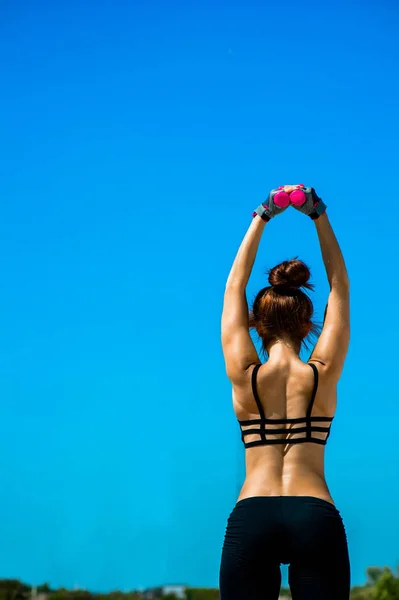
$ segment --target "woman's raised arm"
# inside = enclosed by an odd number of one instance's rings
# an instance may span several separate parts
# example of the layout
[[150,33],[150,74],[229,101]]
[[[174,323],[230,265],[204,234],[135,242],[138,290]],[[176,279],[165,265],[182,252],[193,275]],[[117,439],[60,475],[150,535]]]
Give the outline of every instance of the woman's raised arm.
[[[319,240],[322,256],[330,288],[330,292],[322,332],[309,360],[309,361],[321,363],[322,369],[331,380],[338,381],[341,373],[348,349],[350,332],[349,311],[349,279],[342,252],[326,213],[326,206],[313,188],[305,188],[294,193],[299,196],[299,202],[295,203],[295,196],[291,194],[291,200],[295,208],[311,218],[315,224]],[[306,200],[302,202],[300,197],[301,193]]]
[[[225,361],[227,374],[229,379],[236,382],[240,380],[250,365],[260,362],[259,357],[249,332],[249,315],[246,294],[246,289],[256,256],[260,240],[266,224],[270,219],[284,211],[289,206],[277,206],[274,202],[274,197],[279,190],[272,190],[267,200],[258,207],[253,214],[254,218],[239,248],[227,280],[224,297],[221,328],[222,338],[222,345]],[[285,186],[284,190],[288,193],[297,186]]]

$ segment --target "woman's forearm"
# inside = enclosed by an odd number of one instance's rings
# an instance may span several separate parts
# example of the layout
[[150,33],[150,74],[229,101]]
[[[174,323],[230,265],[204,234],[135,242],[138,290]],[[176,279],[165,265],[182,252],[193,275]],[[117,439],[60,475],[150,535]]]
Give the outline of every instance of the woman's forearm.
[[349,287],[349,279],[344,259],[339,245],[326,213],[323,213],[315,222],[316,228],[320,244],[323,259],[330,287]]
[[259,245],[260,240],[266,224],[259,216],[255,216],[241,244],[233,264],[227,280],[226,287],[232,287],[244,289],[246,288],[254,263]]

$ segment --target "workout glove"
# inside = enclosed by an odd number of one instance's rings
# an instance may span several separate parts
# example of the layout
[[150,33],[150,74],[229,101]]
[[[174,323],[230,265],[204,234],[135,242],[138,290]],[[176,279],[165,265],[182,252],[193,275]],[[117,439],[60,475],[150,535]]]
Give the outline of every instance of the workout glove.
[[310,217],[313,221],[317,219],[325,212],[327,207],[321,198],[317,194],[314,188],[308,187],[301,187],[301,189],[294,190],[290,195],[290,202],[295,209]]
[[255,210],[252,215],[254,217],[257,215],[267,222],[272,218],[281,213],[285,211],[288,207],[290,203],[290,199],[289,195],[282,191],[282,188],[278,188],[272,190],[269,194],[268,198],[260,205]]

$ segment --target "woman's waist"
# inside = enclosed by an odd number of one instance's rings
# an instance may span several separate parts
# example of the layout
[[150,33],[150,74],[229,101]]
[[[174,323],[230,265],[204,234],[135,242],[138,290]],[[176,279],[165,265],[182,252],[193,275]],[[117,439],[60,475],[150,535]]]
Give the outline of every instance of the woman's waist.
[[255,473],[265,473],[270,474],[274,473],[283,477],[288,476],[292,473],[314,474],[320,476],[324,476],[324,447],[311,444],[292,446],[286,450],[281,446],[260,446],[252,448],[246,450],[245,455],[246,474]]
[[312,495],[332,501],[325,478],[323,465],[307,464],[297,464],[293,463],[285,464],[276,464],[264,463],[252,467],[247,465],[246,476],[240,496],[244,493],[250,496],[293,496]]

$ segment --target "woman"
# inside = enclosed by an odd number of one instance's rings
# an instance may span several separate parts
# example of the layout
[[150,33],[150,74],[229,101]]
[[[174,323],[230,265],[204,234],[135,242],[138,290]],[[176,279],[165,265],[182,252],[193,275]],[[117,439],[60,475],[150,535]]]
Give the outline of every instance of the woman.
[[[269,285],[258,292],[249,315],[245,292],[262,234],[268,221],[285,210],[273,202],[278,189],[271,192],[267,202],[259,207],[239,249],[226,284],[222,321],[222,342],[227,374],[232,384],[234,409],[240,425],[246,454],[246,478],[236,505],[229,518],[223,548],[220,575],[221,600],[278,600],[281,582],[280,563],[289,564],[289,582],[293,600],[345,600],[349,599],[350,573],[346,535],[340,514],[335,507],[324,477],[324,451],[336,407],[336,388],[343,366],[349,342],[349,282],[343,256],[325,211],[326,207],[313,188],[305,188],[305,204],[292,206],[314,220],[330,288],[323,328],[308,362],[304,363],[299,357],[301,345],[309,335],[318,331],[312,321],[313,309],[311,300],[301,288],[311,289],[309,268],[299,260],[285,261],[269,271]],[[257,330],[269,359],[262,365],[249,333],[251,326]],[[283,190],[292,198],[302,186],[284,186]]]

